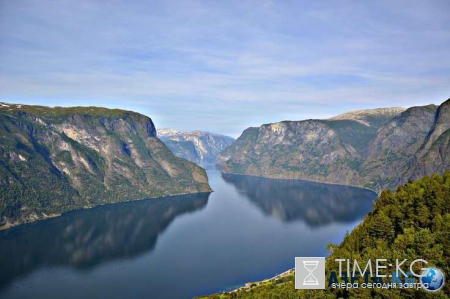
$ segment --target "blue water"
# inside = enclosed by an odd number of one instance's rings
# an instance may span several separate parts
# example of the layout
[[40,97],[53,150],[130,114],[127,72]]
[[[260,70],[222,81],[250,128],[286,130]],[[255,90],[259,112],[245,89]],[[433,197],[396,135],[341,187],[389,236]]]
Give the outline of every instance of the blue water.
[[0,298],[185,298],[222,291],[252,281],[269,277],[293,267],[295,256],[324,256],[327,243],[339,243],[347,231],[352,229],[372,207],[375,194],[369,191],[356,188],[330,185],[291,180],[274,180],[244,176],[222,175],[218,170],[208,170],[210,184],[215,191],[210,194],[188,195],[103,206],[88,210],[72,212],[57,218],[17,227],[0,233]]

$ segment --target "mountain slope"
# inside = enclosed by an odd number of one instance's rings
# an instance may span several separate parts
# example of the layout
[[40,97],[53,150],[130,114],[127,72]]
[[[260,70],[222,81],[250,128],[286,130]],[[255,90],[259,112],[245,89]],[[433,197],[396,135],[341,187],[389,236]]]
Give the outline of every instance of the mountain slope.
[[406,109],[400,108],[389,108],[354,111],[325,120],[288,121],[263,125],[258,128],[250,128],[243,132],[236,142],[221,153],[216,162],[222,165],[223,172],[278,178],[293,178],[367,187],[377,191],[386,188],[394,188],[399,184],[418,177],[435,173],[442,173],[449,168],[450,161],[447,157],[449,152],[450,126],[450,102],[446,101],[439,108],[434,105]]
[[221,153],[219,160],[224,156],[230,157],[223,165],[223,171],[240,174],[245,174],[278,178],[293,178],[330,181],[335,180],[339,174],[346,173],[345,180],[338,181],[343,184],[349,184],[353,174],[352,163],[356,163],[360,157],[360,153],[349,142],[345,142],[339,135],[338,130],[343,131],[360,130],[367,134],[372,134],[364,130],[365,126],[355,121],[345,121],[338,125],[339,129],[332,129],[331,121],[313,120],[307,120],[299,122],[285,122],[264,125],[256,129],[250,129],[242,134],[248,142],[243,143],[237,142]]
[[220,152],[233,143],[236,139],[222,135],[199,131],[186,132],[170,129],[159,129],[157,132],[158,137],[163,141],[176,156],[183,158],[195,163],[208,162],[214,162]]
[[95,206],[101,204],[186,193],[211,192],[205,171],[199,167],[175,156],[169,150],[156,136],[156,130],[150,118],[134,112],[91,107],[55,108],[36,106],[15,105],[0,103],[0,225],[7,227],[13,223],[29,222],[79,208]]
[[405,108],[397,107],[393,107],[391,108],[381,108],[366,110],[356,110],[341,114],[331,118],[328,120],[352,120],[357,121],[367,126],[379,127],[384,124],[391,119],[397,116],[406,110]]
[[380,129],[374,139],[368,144],[365,159],[359,171],[363,180],[360,183],[372,188],[376,188],[378,184],[383,187],[396,187],[398,178],[407,167],[410,160],[422,145],[433,125],[437,108],[434,104],[421,107],[412,107],[391,120]]
[[[222,164],[224,172],[253,175],[277,178],[293,178],[352,185],[360,180],[359,175],[356,170],[363,161],[365,153],[365,145],[376,136],[379,126],[389,118],[384,114],[376,113],[369,111],[359,111],[352,114],[344,114],[331,119],[325,120],[287,121],[263,125],[258,128],[250,128],[245,131],[238,140],[219,155],[217,162]],[[402,112],[400,108],[384,109],[389,116]]]
[[403,176],[403,179],[398,180],[399,183],[406,183],[406,178],[414,180],[428,174],[435,173],[442,173],[450,168],[450,98],[438,108],[435,114],[435,119],[433,126],[424,143],[411,160],[408,166],[410,166]]

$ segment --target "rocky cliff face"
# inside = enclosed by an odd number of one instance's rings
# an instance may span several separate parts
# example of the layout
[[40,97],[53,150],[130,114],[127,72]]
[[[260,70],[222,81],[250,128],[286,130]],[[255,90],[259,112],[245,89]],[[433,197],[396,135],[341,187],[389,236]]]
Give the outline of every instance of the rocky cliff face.
[[0,102],[0,225],[6,227],[12,224],[37,220],[75,209],[95,206],[101,204],[186,193],[211,192],[205,171],[194,164],[174,156],[170,151],[156,136],[156,130],[150,118],[133,112],[92,107],[55,108],[6,104]]
[[424,142],[412,159],[408,163],[408,168],[398,182],[403,184],[406,183],[407,179],[416,180],[421,177],[433,173],[441,174],[450,169],[450,98],[438,108],[434,116],[434,121],[431,128],[426,137]]
[[412,158],[422,145],[434,123],[435,114],[438,107],[434,105],[419,107],[413,107],[408,109],[403,113],[394,118],[381,127],[374,139],[368,144],[364,160],[359,170],[361,178],[360,184],[373,188],[388,187],[395,187],[398,183],[398,179],[406,169]]
[[[333,129],[327,121],[308,120],[300,122],[286,122],[264,125],[257,129],[252,128],[243,134],[248,141],[243,143],[238,142],[227,149],[221,154],[219,160],[226,156],[231,157],[223,165],[223,171],[228,172],[278,178],[301,178],[305,179],[331,181],[340,174],[346,174],[341,183],[349,183],[353,175],[351,164],[359,158],[359,152],[348,142],[344,142],[339,136],[338,131]],[[354,121],[354,127],[364,126]],[[342,124],[345,128],[351,130],[348,124]]]
[[450,100],[437,107],[433,105],[406,109],[398,108],[387,108],[371,110],[355,111],[325,120],[312,120],[285,122],[263,125],[258,128],[248,128],[235,143],[221,153],[217,159],[217,163],[222,164],[224,173],[235,173],[277,178],[293,178],[340,184],[362,186],[377,190],[385,188],[394,188],[405,181],[434,173],[442,173],[450,168],[449,149],[450,129]]
[[186,132],[170,129],[159,129],[157,132],[158,136],[169,148],[177,156],[199,164],[203,162],[214,162],[221,151],[233,143],[236,139],[222,135],[199,131]]

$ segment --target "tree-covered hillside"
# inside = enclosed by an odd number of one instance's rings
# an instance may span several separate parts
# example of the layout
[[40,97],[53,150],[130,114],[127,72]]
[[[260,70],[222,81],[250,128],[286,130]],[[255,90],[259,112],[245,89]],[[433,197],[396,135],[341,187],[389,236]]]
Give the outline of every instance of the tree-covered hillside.
[[211,191],[205,171],[196,165],[175,156],[169,150],[156,136],[156,129],[150,117],[129,111],[91,107],[75,107],[69,108],[20,105],[0,103],[0,229],[57,215],[72,210],[110,203],[132,200],[161,197],[170,195]]
[[[338,270],[335,259],[356,259],[360,265],[365,265],[368,259],[375,259],[400,260],[407,259],[411,261],[419,258],[428,261],[427,267],[439,267],[448,278],[450,271],[450,172],[446,172],[443,176],[435,175],[425,177],[415,182],[409,182],[403,186],[399,186],[395,193],[389,190],[382,192],[380,198],[374,205],[374,209],[365,218],[362,223],[346,236],[340,245],[329,245],[330,255],[327,259],[326,265],[327,273]],[[399,298],[450,298],[450,282],[446,283],[442,290],[433,293],[423,290],[401,289],[366,289],[360,288],[347,291],[329,288],[322,290],[294,290],[294,275],[281,280],[260,284],[247,290],[242,290],[232,293],[211,296],[208,298],[284,298]]]

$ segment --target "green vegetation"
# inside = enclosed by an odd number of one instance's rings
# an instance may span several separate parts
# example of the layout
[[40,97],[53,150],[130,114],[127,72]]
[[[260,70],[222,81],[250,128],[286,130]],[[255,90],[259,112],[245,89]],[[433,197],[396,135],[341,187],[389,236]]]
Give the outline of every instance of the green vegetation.
[[127,111],[119,109],[112,109],[97,107],[58,107],[60,106],[52,107],[32,105],[27,105],[5,104],[9,107],[3,107],[3,111],[8,111],[8,113],[13,114],[17,113],[20,114],[27,113],[47,118],[51,118],[54,120],[59,119],[57,120],[63,121],[67,117],[78,115],[88,116],[92,117],[119,118],[124,118],[128,114],[132,114],[139,115],[139,114],[131,111]]
[[90,107],[57,108],[3,104],[0,108],[0,229],[12,225],[33,221],[80,208],[91,207],[102,204],[147,198],[161,197],[170,195],[210,191],[205,171],[197,166],[173,155],[170,151],[156,136],[156,130],[150,118],[136,113],[122,110]]
[[224,150],[217,159],[217,163],[222,165],[223,172],[272,178],[301,179],[369,188],[377,192],[389,188],[393,190],[410,179],[414,180],[428,174],[436,173],[441,174],[450,168],[450,99],[438,107],[433,105],[414,107],[405,110],[400,108],[391,108],[349,112],[336,117],[324,120],[283,121],[245,130],[235,143]]
[[347,143],[357,150],[363,150],[367,145],[375,136],[377,131],[377,127],[364,125],[358,122],[350,120],[336,120],[332,121],[328,120],[329,121],[322,121],[325,123],[337,132],[338,132],[341,140],[345,143]]
[[[334,259],[355,259],[363,266],[369,259],[384,258],[389,260],[398,259],[406,259],[411,260],[420,258],[429,261],[428,266],[434,266],[442,269],[447,278],[450,272],[450,172],[446,172],[443,176],[435,175],[425,177],[415,182],[409,182],[405,185],[398,187],[395,193],[389,190],[382,192],[380,198],[374,205],[374,209],[365,218],[362,223],[346,236],[340,245],[329,245],[330,255],[327,259],[326,266],[327,272],[336,271],[337,264]],[[431,293],[423,290],[403,289],[352,289],[348,291],[329,288],[323,290],[294,290],[294,277],[290,276],[280,283],[276,281],[264,284],[257,284],[249,290],[241,290],[231,293],[210,295],[202,298],[283,298],[388,298],[392,299],[409,298],[450,298],[450,283],[447,281],[442,290],[435,293]]]
[[[352,120],[308,120],[299,122],[285,121],[280,123],[264,125],[259,128],[251,128],[245,131],[237,141],[222,152],[218,159],[218,163],[225,161],[222,166],[224,172],[278,178],[294,178],[337,183],[350,185],[355,183],[348,176],[354,173],[360,162],[354,148],[352,153],[348,149],[353,147],[359,150],[376,134],[376,128],[366,126]],[[346,181],[340,181],[341,177]]]

